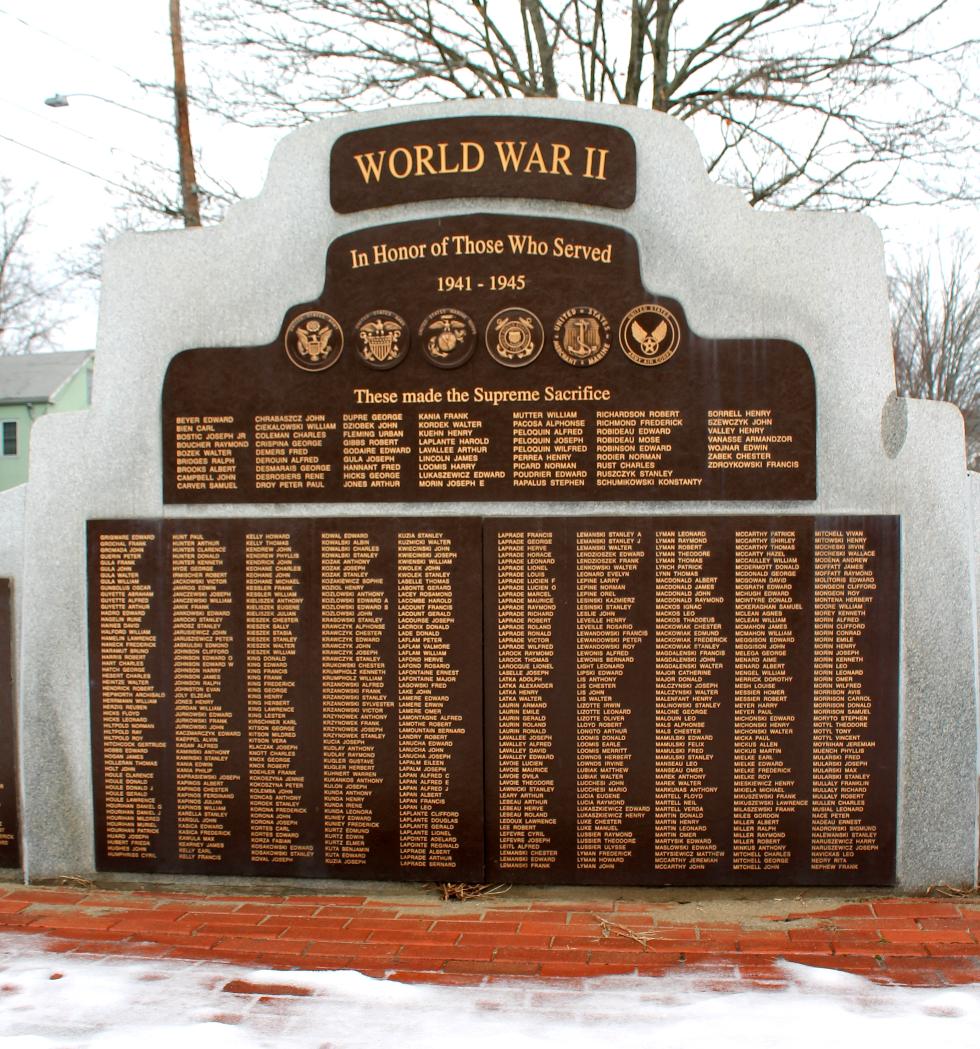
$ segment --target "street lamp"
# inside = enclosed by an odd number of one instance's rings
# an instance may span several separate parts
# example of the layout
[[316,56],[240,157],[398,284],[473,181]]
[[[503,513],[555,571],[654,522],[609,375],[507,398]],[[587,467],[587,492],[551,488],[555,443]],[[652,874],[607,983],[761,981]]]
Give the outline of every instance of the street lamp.
[[175,131],[178,146],[179,176],[182,198],[184,224],[188,227],[201,225],[199,195],[199,188],[197,184],[187,111],[186,88],[182,89],[183,65],[179,34],[174,37],[176,80],[175,95],[177,103],[176,123],[172,124],[164,119],[98,94],[78,92],[68,94],[56,93],[45,99],[44,104],[53,108],[63,108],[69,106],[69,99],[77,97],[92,98],[166,125]]
[[170,127],[170,121],[151,114],[106,97],[96,94],[75,92],[68,94],[56,93],[44,100],[45,105],[54,108],[63,108],[69,106],[69,99],[76,97],[93,98],[133,113],[156,121]]

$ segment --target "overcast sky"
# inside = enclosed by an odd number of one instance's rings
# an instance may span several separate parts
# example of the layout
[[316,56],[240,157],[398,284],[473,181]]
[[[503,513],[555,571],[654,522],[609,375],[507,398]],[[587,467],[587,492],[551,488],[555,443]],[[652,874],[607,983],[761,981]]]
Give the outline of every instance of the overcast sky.
[[[32,247],[40,271],[54,267],[58,255],[69,255],[94,239],[125,194],[114,182],[150,163],[172,173],[177,165],[171,102],[160,92],[140,85],[172,82],[167,0],[0,0],[0,173],[24,192],[34,187],[36,229]],[[250,197],[260,188],[271,149],[284,132],[240,128],[192,110],[192,131],[196,146],[203,152],[205,169],[233,183],[239,192]],[[871,213],[884,228],[889,246],[896,250],[951,234],[957,227],[978,228],[977,210],[933,208]],[[64,349],[88,348],[95,344],[95,312],[92,300],[77,302],[78,319],[65,329]],[[192,89],[199,67],[192,41],[188,41],[188,75]],[[43,100],[56,93],[75,96],[65,108],[48,108]],[[183,0],[186,31],[191,37],[190,17],[198,0]]]
[[[95,238],[125,194],[113,183],[148,164],[167,169],[176,188],[176,153],[172,103],[161,92],[143,88],[139,84],[173,82],[167,0],[0,0],[0,173],[23,191],[34,187],[36,229],[33,244],[40,270],[54,265],[58,255],[71,253]],[[191,124],[196,145],[203,148],[206,164],[230,179],[242,195],[253,195],[261,186],[269,154],[283,132],[244,130],[194,111]],[[95,343],[95,310],[90,295],[76,305],[82,316],[65,330],[65,349],[89,348]],[[66,108],[48,108],[43,101],[55,93],[74,95]],[[194,75],[193,49],[188,47],[189,77]],[[192,6],[185,0],[185,18]]]

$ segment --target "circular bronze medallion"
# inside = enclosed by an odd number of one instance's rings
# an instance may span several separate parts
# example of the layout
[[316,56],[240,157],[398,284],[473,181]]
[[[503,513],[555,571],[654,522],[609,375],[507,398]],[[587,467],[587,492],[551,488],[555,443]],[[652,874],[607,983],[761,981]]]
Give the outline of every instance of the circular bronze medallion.
[[391,369],[400,363],[408,353],[410,337],[407,325],[403,318],[394,312],[386,310],[374,310],[362,317],[355,326],[356,340],[356,352],[359,359],[369,367],[380,370]]
[[640,365],[651,366],[662,364],[675,354],[680,342],[680,327],[678,321],[670,311],[658,305],[644,304],[629,311],[623,319],[619,329],[620,346],[629,358]]
[[567,310],[557,318],[553,331],[553,346],[558,355],[569,364],[581,367],[595,365],[604,358],[610,347],[610,326],[606,317],[600,312],[590,307],[581,306]]
[[544,331],[540,320],[530,311],[517,308],[508,308],[497,312],[486,327],[486,347],[492,358],[501,364],[510,367],[520,367],[531,363],[541,352],[544,342]]
[[284,341],[285,354],[293,364],[306,371],[322,371],[336,363],[343,349],[343,333],[336,319],[327,313],[318,311],[308,311],[294,318],[287,329]]
[[447,369],[459,367],[471,358],[476,345],[477,335],[475,324],[467,314],[457,309],[447,308],[433,311],[421,323],[418,330],[419,341],[425,356],[435,366]]

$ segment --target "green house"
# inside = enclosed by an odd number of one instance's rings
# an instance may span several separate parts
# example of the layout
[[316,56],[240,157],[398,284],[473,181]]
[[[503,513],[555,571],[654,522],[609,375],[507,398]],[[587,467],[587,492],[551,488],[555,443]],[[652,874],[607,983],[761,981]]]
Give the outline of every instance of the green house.
[[95,353],[89,351],[30,354],[0,357],[0,492],[27,481],[31,430],[35,419],[50,412],[74,411],[86,408],[91,404],[92,379]]

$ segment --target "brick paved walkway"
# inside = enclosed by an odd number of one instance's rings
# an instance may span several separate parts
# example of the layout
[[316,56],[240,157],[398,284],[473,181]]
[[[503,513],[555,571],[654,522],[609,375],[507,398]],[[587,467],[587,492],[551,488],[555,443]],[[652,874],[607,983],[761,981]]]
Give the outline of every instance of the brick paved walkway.
[[28,887],[0,884],[0,931],[44,935],[47,949],[102,955],[222,960],[255,967],[284,969],[356,969],[368,975],[406,981],[473,983],[496,978],[586,977],[616,974],[658,975],[671,971],[709,968],[720,984],[748,980],[765,986],[783,983],[779,959],[839,969],[900,984],[936,986],[980,983],[980,898],[872,898],[821,910],[791,910],[794,901],[775,897],[771,913],[725,921],[690,917],[704,908],[676,903],[613,899],[614,891],[585,902],[552,902],[552,896],[508,900],[507,895],[466,902],[444,902],[420,889],[373,897],[346,895],[249,896]]

